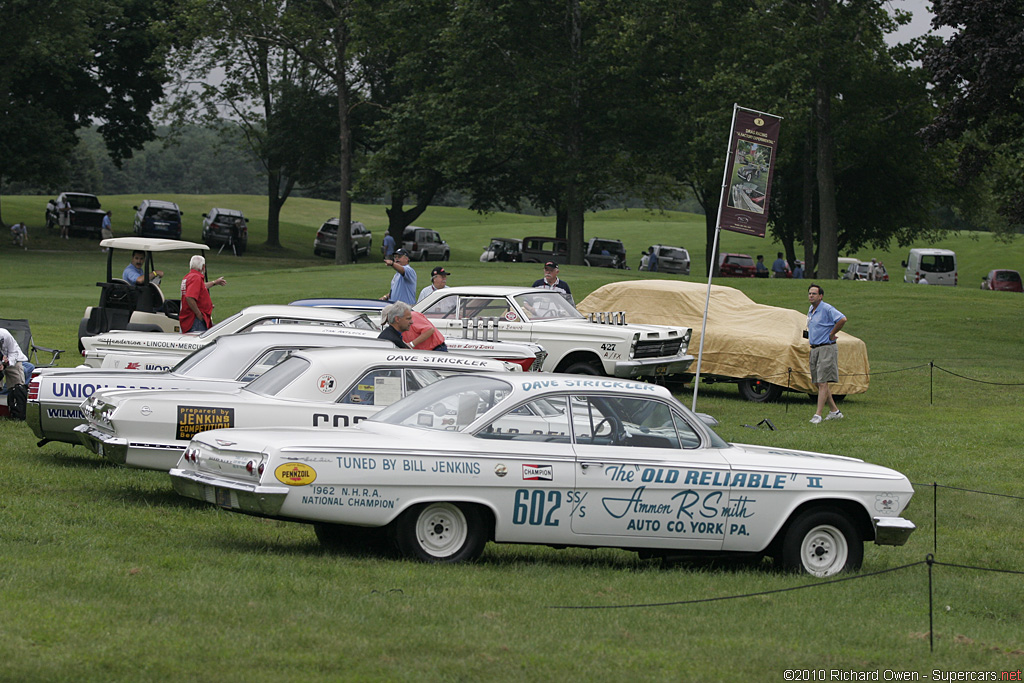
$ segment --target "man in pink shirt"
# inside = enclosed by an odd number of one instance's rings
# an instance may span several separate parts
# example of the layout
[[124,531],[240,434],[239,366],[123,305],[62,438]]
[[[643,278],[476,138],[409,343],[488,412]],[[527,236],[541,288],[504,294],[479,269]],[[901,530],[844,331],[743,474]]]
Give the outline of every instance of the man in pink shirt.
[[416,311],[412,311],[412,323],[410,328],[401,334],[403,339],[411,348],[444,352],[448,351],[444,337],[430,321],[427,317]]

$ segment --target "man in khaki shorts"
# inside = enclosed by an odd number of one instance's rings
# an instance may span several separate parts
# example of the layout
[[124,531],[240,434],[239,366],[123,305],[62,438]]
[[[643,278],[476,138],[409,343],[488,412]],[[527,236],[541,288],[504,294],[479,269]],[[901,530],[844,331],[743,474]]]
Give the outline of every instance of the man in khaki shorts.
[[807,321],[808,338],[810,345],[810,372],[811,380],[818,388],[817,411],[810,421],[814,425],[822,421],[822,412],[827,401],[831,409],[825,420],[842,419],[843,415],[838,409],[829,387],[829,382],[838,382],[838,373],[837,334],[848,320],[841,312],[823,301],[824,291],[818,284],[811,284],[808,290],[809,307]]

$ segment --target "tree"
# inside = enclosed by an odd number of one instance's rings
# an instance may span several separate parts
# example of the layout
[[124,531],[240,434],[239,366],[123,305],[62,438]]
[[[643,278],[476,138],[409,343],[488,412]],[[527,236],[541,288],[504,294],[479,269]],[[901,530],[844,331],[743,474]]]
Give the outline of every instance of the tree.
[[1020,151],[1024,118],[1021,103],[1024,92],[1024,62],[1021,58],[1021,47],[1024,40],[1024,7],[1020,0],[933,0],[934,28],[951,27],[956,30],[945,42],[930,49],[924,60],[934,79],[937,94],[943,99],[940,112],[923,131],[924,138],[932,145],[954,140],[961,144],[957,166],[957,182],[964,187],[986,174],[990,179],[984,191],[993,195],[998,203],[997,211],[1007,222],[990,226],[1006,232],[1019,230],[1024,223],[1024,183],[1020,171],[1024,156]]
[[8,0],[0,5],[0,93],[0,156],[4,161],[0,178],[48,184],[62,181],[68,170],[67,159],[77,142],[74,132],[96,120],[111,157],[117,162],[130,157],[133,150],[155,135],[150,115],[168,80],[164,65],[172,37],[166,29],[176,15],[177,0],[138,2],[131,0]]
[[212,0],[194,5],[186,23],[192,49],[179,51],[175,64],[178,70],[178,95],[169,109],[178,128],[194,120],[206,125],[240,129],[247,147],[258,157],[264,169],[268,202],[267,247],[279,248],[280,211],[298,183],[315,183],[323,177],[325,168],[336,158],[336,148],[323,142],[337,137],[333,99],[329,93],[330,82],[299,59],[280,39],[287,7],[285,0]]

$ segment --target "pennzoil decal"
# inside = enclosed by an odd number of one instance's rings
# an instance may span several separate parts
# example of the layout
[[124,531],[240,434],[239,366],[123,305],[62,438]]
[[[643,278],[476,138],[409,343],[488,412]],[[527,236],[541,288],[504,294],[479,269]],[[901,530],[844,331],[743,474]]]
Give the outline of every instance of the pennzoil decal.
[[208,430],[234,427],[234,408],[205,407],[189,406],[177,406],[177,423],[176,440],[190,440],[196,434]]
[[278,466],[275,470],[275,477],[283,483],[293,486],[301,486],[311,484],[316,480],[317,475],[314,469],[306,464],[294,462],[290,462]]

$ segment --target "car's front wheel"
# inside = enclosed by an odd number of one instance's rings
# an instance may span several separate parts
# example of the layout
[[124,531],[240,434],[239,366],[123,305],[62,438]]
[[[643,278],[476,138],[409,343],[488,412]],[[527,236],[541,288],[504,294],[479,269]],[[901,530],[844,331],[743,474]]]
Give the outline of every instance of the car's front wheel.
[[480,556],[488,539],[482,517],[478,508],[472,505],[443,502],[435,502],[414,506],[403,512],[395,522],[394,531],[396,545],[403,556],[431,563],[454,563],[474,560]]
[[773,402],[778,400],[782,396],[783,390],[781,386],[757,379],[743,379],[738,382],[738,388],[740,395],[748,401],[757,402]]
[[840,573],[859,569],[863,560],[863,541],[856,527],[848,517],[838,510],[830,508],[815,508],[802,513],[789,526],[782,541],[780,558],[783,567],[788,570],[803,572],[819,577],[829,577]]

